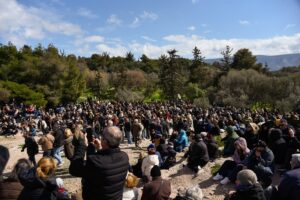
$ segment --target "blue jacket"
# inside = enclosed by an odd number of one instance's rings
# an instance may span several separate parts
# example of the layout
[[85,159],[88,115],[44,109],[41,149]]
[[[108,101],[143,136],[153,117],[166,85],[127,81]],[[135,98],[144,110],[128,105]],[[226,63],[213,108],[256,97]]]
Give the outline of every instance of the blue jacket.
[[299,200],[300,196],[300,168],[298,168],[287,172],[283,177],[281,182],[278,187],[278,199],[283,200]]
[[178,137],[177,144],[179,144],[183,146],[183,147],[187,147],[189,143],[188,138],[186,132],[186,130],[185,132],[182,128],[180,131],[179,139]]

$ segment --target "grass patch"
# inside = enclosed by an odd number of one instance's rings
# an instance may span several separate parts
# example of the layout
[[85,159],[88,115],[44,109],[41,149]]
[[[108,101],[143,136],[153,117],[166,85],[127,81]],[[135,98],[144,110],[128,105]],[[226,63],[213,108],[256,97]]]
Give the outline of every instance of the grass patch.
[[215,175],[219,170],[221,166],[220,164],[216,164],[212,167],[211,168],[211,175]]

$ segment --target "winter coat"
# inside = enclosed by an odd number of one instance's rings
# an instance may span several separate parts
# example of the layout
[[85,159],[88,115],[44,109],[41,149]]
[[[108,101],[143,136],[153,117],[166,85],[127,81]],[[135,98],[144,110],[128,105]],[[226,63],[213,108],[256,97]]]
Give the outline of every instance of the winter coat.
[[158,155],[154,154],[156,155],[149,155],[143,159],[142,166],[142,172],[144,176],[150,177],[150,173],[153,166],[155,165],[159,166],[159,160]]
[[19,181],[12,180],[8,179],[7,179],[2,182],[0,182],[0,199],[3,200],[17,200],[19,195],[21,192],[23,188]]
[[83,192],[82,190],[84,200],[108,200],[112,199],[117,200],[122,200],[123,188],[124,184],[129,167],[129,159],[127,154],[123,152],[118,148],[112,148],[98,151],[97,153],[91,155],[87,155],[87,159],[85,163],[84,159],[86,151],[86,148],[83,141],[77,142],[73,140],[73,144],[75,148],[74,155],[71,161],[69,169],[70,174],[78,177],[82,177],[83,185]]
[[229,198],[225,198],[225,200],[266,200],[263,189],[260,184],[256,184],[254,185],[247,185],[249,186],[242,185],[237,187],[237,191],[230,196]]
[[143,190],[143,192],[141,200],[168,200],[171,193],[171,185],[169,181],[168,180],[164,180],[160,177],[154,177],[152,181],[144,185]]
[[27,150],[27,154],[31,156],[33,156],[38,153],[38,145],[34,138],[32,137],[28,137],[25,139],[25,143],[22,149],[23,152],[26,147]]
[[188,138],[186,132],[186,130],[185,132],[182,128],[180,131],[180,134],[177,141],[176,140],[177,145],[182,145],[183,147],[187,147],[189,143]]
[[43,151],[47,151],[53,149],[53,145],[55,138],[49,133],[45,135],[44,135],[39,139],[38,144],[41,145]]
[[236,149],[235,149],[233,157],[233,161],[234,160],[236,164],[240,164],[250,153],[250,150],[248,149],[246,140],[243,138],[241,137],[239,138],[235,141],[235,145],[238,145],[240,148],[242,152],[243,153],[238,153],[240,152]]
[[207,162],[209,161],[209,157],[207,147],[203,140],[199,140],[201,141],[196,142],[191,145],[189,150],[188,153],[188,164],[192,166],[197,166],[202,164],[199,163]]
[[64,152],[67,159],[71,160],[74,154],[74,147],[72,143],[73,138],[72,136],[70,137],[66,139],[65,138],[64,145]]
[[278,164],[282,164],[284,163],[287,149],[287,145],[285,140],[284,140],[282,136],[282,132],[280,130],[276,130],[271,131],[270,137],[269,142],[270,140],[270,144],[269,146],[270,148],[273,152],[275,159],[275,163]]
[[35,167],[33,168],[28,171],[24,171],[19,174],[19,179],[21,183],[24,187],[19,196],[18,200],[56,200],[56,193],[58,188],[56,184],[55,178],[50,178],[46,180],[43,180],[37,176]]
[[237,138],[239,138],[239,137],[236,132],[232,131],[234,132],[230,133],[224,138],[222,140],[224,143],[224,154],[226,155],[230,155],[234,154],[235,149],[234,147],[234,143]]
[[134,137],[138,137],[139,138],[140,137],[140,133],[142,130],[142,125],[139,123],[134,123],[132,126],[132,134]]
[[272,151],[267,147],[266,147],[265,151],[262,152],[260,157],[258,159],[255,154],[256,148],[251,151],[250,154],[242,163],[250,169],[256,168],[255,167],[260,165],[264,167],[270,167],[271,169],[273,168],[274,156]]
[[299,200],[300,196],[300,168],[295,169],[291,170],[284,174],[283,178],[278,187],[278,200]]

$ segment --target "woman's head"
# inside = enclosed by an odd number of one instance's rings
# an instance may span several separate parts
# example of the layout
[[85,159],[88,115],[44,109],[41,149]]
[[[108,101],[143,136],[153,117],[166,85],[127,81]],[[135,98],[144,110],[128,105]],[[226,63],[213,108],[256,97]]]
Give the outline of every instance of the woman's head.
[[45,179],[54,175],[55,171],[57,167],[55,162],[53,158],[49,157],[44,157],[39,160],[37,170],[37,175],[41,178]]
[[125,181],[125,187],[129,188],[133,188],[136,187],[139,181],[137,177],[131,173],[128,173],[127,177]]
[[244,138],[240,137],[235,141],[235,143],[234,144],[236,149],[238,150],[245,151],[247,148],[247,142]]
[[66,128],[64,132],[65,138],[68,138],[72,136],[73,135],[71,129],[67,128]]

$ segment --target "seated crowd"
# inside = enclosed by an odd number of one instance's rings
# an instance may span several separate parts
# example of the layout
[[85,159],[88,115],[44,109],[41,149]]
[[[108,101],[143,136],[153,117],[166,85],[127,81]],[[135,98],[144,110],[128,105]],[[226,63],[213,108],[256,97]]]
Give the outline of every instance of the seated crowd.
[[[4,147],[0,145],[0,199],[40,200],[75,199],[66,190],[62,179],[55,175],[56,169],[64,166],[64,162],[61,156],[61,150],[70,162],[69,172],[72,176],[81,177],[82,199],[87,200],[110,199],[114,200],[129,199],[155,200],[170,199],[171,193],[177,193],[176,199],[202,199],[204,196],[200,188],[193,186],[172,192],[171,181],[162,178],[162,172],[179,164],[177,159],[180,154],[186,162],[184,166],[200,178],[202,170],[209,162],[213,162],[221,156],[226,159],[212,178],[212,181],[219,181],[223,185],[231,183],[236,184],[236,191],[229,194],[224,195],[226,200],[295,200],[300,198],[300,122],[298,113],[286,113],[282,115],[276,111],[271,112],[266,110],[252,111],[244,109],[215,107],[210,109],[202,109],[190,103],[184,101],[148,104],[119,102],[102,102],[88,101],[84,103],[62,106],[47,110],[40,108],[11,105],[5,105],[0,113],[1,124],[9,124],[13,121],[15,129],[9,133],[21,132],[24,137],[24,144],[20,151],[26,150],[29,159],[20,159],[10,174],[4,177],[2,173],[9,157],[9,151]],[[128,156],[120,147],[121,142],[141,152],[135,165],[130,165]],[[39,144],[43,152],[43,156],[37,163],[35,157],[39,152]],[[276,174],[282,176],[279,185],[275,185],[273,179]],[[3,126],[4,134],[8,134],[7,127]],[[149,144],[145,152],[143,148],[143,144]]]

